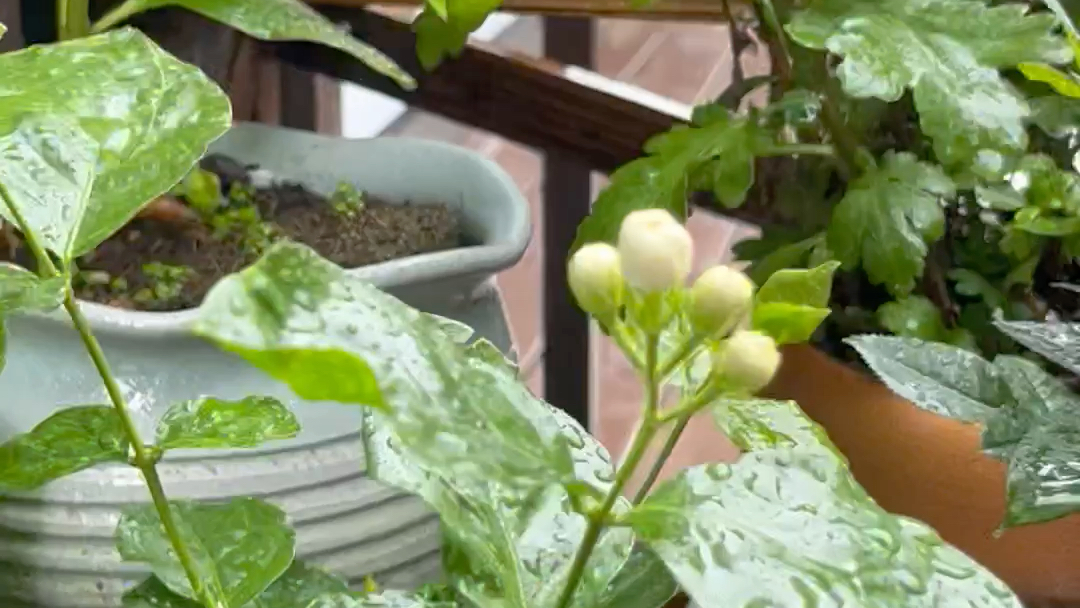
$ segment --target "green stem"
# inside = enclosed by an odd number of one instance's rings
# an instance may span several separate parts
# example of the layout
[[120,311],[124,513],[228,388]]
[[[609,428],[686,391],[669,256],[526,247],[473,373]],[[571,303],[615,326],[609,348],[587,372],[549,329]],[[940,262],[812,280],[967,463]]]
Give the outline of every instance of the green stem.
[[645,389],[646,394],[644,411],[647,412],[635,433],[625,458],[617,470],[613,484],[599,508],[589,514],[589,520],[580,545],[572,563],[567,578],[567,584],[554,608],[567,608],[570,603],[583,575],[589,559],[598,541],[608,519],[610,513],[626,485],[639,465],[659,427],[655,415],[659,405],[659,377],[656,362],[658,347],[658,335],[652,334],[648,337],[646,346]]
[[831,157],[836,155],[837,151],[834,146],[827,144],[803,143],[795,143],[791,144],[781,144],[757,152],[758,156],[768,157],[783,156],[808,155],[825,156]]
[[644,363],[632,337],[627,330],[625,324],[617,320],[610,324],[610,336],[623,353],[629,360],[634,369],[642,370]]
[[68,40],[84,37],[90,32],[89,9],[89,0],[57,0],[57,27],[59,40]]
[[665,463],[670,456],[680,437],[691,419],[692,415],[688,415],[680,418],[676,424],[671,430],[658,456],[644,481],[638,490],[632,502],[636,505],[641,503],[648,494],[649,491],[656,481]]
[[678,350],[661,365],[657,375],[658,378],[661,382],[667,379],[676,369],[682,363],[700,346],[704,338],[696,333],[680,346]]
[[[119,385],[107,362],[105,355],[75,299],[70,283],[66,288],[63,305],[82,341],[87,352],[104,384],[106,391],[119,418],[132,450],[134,464],[141,472],[146,481],[153,503],[172,546],[197,597],[201,598],[205,606],[214,607],[213,600],[207,595],[203,582],[196,568],[194,559],[184,543],[156,469],[156,456],[142,441],[137,428],[130,414]],[[55,277],[59,272],[48,253],[41,245],[17,205],[13,204],[7,188],[0,184],[0,196],[22,233],[23,239],[37,260],[39,276]]]
[[842,94],[835,80],[829,72],[827,65],[827,56],[821,59],[820,74],[823,83],[822,108],[822,121],[835,145],[837,153],[850,177],[856,176],[860,171],[860,164],[858,158],[860,145],[856,137],[847,126],[839,106],[838,100]]
[[139,3],[135,0],[125,0],[124,2],[110,10],[90,27],[91,33],[100,33],[114,27],[123,22],[132,16],[140,12]]
[[757,0],[755,3],[767,27],[774,33],[778,45],[781,51],[785,69],[789,75],[792,71],[793,63],[792,56],[786,34],[780,19],[774,6],[772,0]]

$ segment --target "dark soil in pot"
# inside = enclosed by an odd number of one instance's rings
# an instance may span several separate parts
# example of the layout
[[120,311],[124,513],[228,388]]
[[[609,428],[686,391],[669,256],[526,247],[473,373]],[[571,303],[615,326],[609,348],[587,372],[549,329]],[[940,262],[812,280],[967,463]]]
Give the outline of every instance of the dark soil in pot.
[[[299,183],[275,180],[270,173],[220,155],[211,155],[172,192],[149,204],[134,220],[80,260],[73,285],[79,298],[128,309],[154,311],[172,311],[196,307],[216,281],[251,264],[276,240],[288,239],[306,244],[336,264],[351,268],[465,245],[456,214],[445,204],[392,204],[343,184],[328,198]],[[32,267],[28,252],[18,243],[0,249],[0,259]]]

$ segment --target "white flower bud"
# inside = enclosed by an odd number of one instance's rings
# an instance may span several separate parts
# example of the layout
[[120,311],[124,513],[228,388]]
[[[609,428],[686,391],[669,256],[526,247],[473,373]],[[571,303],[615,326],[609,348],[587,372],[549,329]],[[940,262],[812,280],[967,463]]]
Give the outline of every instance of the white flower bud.
[[713,266],[700,275],[694,283],[690,291],[688,314],[691,322],[697,331],[710,335],[731,330],[745,317],[751,306],[754,290],[754,284],[744,273],[727,266]]
[[760,332],[740,330],[736,332],[713,353],[712,359],[714,372],[720,376],[725,387],[755,393],[767,386],[776,373],[781,361],[781,356],[774,339]]
[[620,254],[614,247],[606,243],[592,243],[583,246],[572,256],[568,264],[568,280],[569,286],[580,307],[591,315],[599,317],[612,313],[621,304],[624,280],[621,271]]
[[621,225],[618,237],[618,250],[622,259],[622,272],[628,284],[632,287],[646,293],[665,291],[683,285],[691,269],[693,246],[690,234],[670,213],[662,209],[648,209],[630,212]]

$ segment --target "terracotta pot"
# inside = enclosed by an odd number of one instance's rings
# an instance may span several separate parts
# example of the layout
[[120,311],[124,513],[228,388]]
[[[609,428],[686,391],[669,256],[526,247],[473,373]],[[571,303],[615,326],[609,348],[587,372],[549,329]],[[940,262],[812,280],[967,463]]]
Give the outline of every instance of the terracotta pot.
[[1004,464],[980,454],[979,428],[949,420],[920,410],[868,376],[846,366],[807,346],[786,349],[784,364],[770,391],[772,397],[796,400],[806,412],[827,430],[830,437],[850,460],[854,475],[883,508],[927,522],[947,540],[996,573],[1031,606],[1080,606],[1080,517],[1074,516],[1048,523],[1007,530],[997,538],[994,533],[1004,514]]

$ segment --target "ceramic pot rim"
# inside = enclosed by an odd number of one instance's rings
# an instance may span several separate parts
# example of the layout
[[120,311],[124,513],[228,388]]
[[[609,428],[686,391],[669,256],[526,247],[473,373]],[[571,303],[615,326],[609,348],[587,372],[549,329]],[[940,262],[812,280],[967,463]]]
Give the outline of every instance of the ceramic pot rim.
[[[365,146],[406,146],[429,149],[431,153],[460,159],[476,166],[478,171],[490,177],[505,205],[510,208],[510,227],[495,238],[488,238],[476,245],[464,246],[442,251],[419,254],[347,270],[350,275],[368,282],[381,289],[421,285],[425,283],[470,275],[490,275],[514,265],[523,256],[531,237],[531,222],[528,203],[510,176],[497,163],[470,150],[441,142],[407,137],[349,141],[350,145]],[[78,300],[80,308],[95,332],[135,335],[156,334],[160,336],[189,335],[201,307],[170,312],[132,311],[94,302]],[[70,325],[70,320],[63,308],[52,311],[23,313],[28,316],[50,319]],[[466,223],[480,214],[466,212]]]

